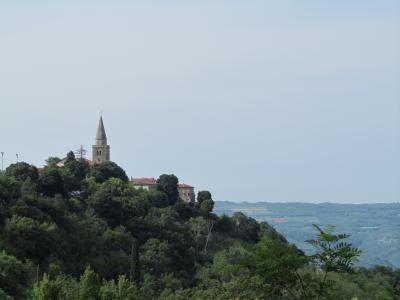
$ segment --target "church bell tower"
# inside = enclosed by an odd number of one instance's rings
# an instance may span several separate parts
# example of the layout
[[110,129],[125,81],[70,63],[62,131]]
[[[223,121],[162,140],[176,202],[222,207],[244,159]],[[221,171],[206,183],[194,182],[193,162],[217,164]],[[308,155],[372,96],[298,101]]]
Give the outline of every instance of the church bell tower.
[[103,162],[111,160],[110,159],[110,147],[107,143],[107,139],[104,127],[102,116],[101,115],[99,122],[97,130],[96,137],[95,145],[92,146],[92,159],[94,164],[99,164]]

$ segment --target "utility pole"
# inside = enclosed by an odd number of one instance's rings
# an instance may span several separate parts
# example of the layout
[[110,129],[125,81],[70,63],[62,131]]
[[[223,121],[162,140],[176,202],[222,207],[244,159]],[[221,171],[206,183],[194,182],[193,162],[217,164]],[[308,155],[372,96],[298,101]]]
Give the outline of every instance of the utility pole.
[[4,152],[1,152],[1,169],[3,172],[4,168]]
[[18,164],[19,158],[19,154],[17,152],[16,157],[16,161]]
[[85,156],[87,152],[88,151],[84,149],[82,144],[80,148],[81,149],[76,150],[75,152],[77,156],[81,161],[85,159]]

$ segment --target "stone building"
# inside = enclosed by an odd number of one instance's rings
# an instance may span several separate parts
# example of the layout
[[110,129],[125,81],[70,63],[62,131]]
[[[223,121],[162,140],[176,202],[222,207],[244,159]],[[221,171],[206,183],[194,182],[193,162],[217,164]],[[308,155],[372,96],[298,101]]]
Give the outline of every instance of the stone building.
[[157,188],[157,181],[153,178],[147,178],[141,177],[143,178],[131,178],[130,183],[135,189],[154,190],[158,189]]
[[105,131],[102,117],[100,117],[96,135],[95,145],[92,146],[92,160],[94,164],[98,164],[110,160],[110,147],[107,143],[107,139]]
[[[131,178],[130,183],[135,189],[154,190],[158,189],[157,188],[157,183],[156,179],[152,178],[145,178],[141,177],[143,178]],[[195,196],[194,187],[184,183],[178,183],[177,187],[178,189],[180,199],[181,199],[186,202],[194,202],[195,200]]]
[[194,187],[187,184],[181,183],[179,183],[178,186],[179,197],[185,202],[194,202],[195,200],[195,196]]

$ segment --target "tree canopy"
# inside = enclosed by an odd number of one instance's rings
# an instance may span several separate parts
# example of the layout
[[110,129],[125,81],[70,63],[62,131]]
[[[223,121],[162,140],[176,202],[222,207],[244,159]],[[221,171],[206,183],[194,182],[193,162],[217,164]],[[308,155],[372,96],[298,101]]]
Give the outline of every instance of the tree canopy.
[[5,171],[6,175],[15,177],[16,178],[21,181],[24,181],[28,179],[28,178],[32,181],[36,181],[38,178],[38,171],[36,167],[25,162],[18,162],[7,167]]
[[348,235],[335,233],[333,227],[315,226],[316,238],[308,242],[316,248],[314,255],[306,255],[266,222],[260,223],[240,212],[230,215],[217,216],[212,211],[214,201],[209,191],[199,191],[197,203],[180,202],[177,187],[178,178],[174,175],[161,175],[158,180],[159,190],[136,190],[128,183],[126,173],[113,162],[90,166],[70,155],[64,167],[57,167],[52,160],[36,178],[34,165],[22,164],[11,166],[5,174],[0,174],[0,299],[32,299],[36,300],[59,299],[281,299],[371,299],[400,299],[400,271],[388,268],[359,269],[353,266],[361,251],[346,242]]
[[127,183],[128,179],[128,178],[124,170],[119,166],[115,163],[110,161],[105,161],[105,162],[98,164],[94,165],[91,169],[90,172],[90,176],[94,178],[96,182],[101,183],[102,183],[111,178],[118,178]]
[[177,186],[178,184],[178,179],[175,175],[171,174],[172,175],[162,174],[157,180],[158,187],[157,185],[158,190],[166,194],[169,202],[171,205],[176,203],[179,199],[179,194]]

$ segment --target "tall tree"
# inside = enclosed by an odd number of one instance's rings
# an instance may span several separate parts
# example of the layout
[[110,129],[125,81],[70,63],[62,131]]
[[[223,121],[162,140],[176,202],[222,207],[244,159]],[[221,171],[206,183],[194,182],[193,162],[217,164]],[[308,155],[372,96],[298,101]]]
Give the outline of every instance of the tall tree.
[[352,244],[344,241],[351,236],[347,234],[334,234],[335,226],[329,225],[324,229],[315,224],[312,224],[318,233],[317,238],[313,240],[307,240],[306,242],[313,246],[316,250],[315,254],[311,256],[311,259],[314,264],[324,272],[323,280],[319,284],[319,289],[317,293],[318,300],[324,293],[326,286],[328,273],[332,272],[341,273],[349,273],[353,272],[353,266],[362,252],[357,248],[352,246]]
[[98,164],[94,165],[91,169],[89,175],[90,176],[95,178],[96,182],[101,183],[111,178],[118,178],[127,183],[128,179],[128,178],[124,170],[119,166],[115,163],[110,161],[105,161],[105,162]]
[[66,191],[65,190],[62,174],[58,168],[46,168],[43,174],[41,174],[39,182],[40,187],[39,188],[42,194],[46,196],[50,196],[51,197],[57,194],[65,195]]
[[197,197],[197,201],[200,205],[203,201],[210,199],[212,199],[212,196],[210,192],[208,191],[199,191]]
[[63,300],[68,298],[64,290],[64,283],[61,277],[56,278],[56,280],[51,280],[47,274],[44,274],[42,280],[34,285],[32,291],[31,300],[58,300],[62,299]]
[[5,174],[9,176],[13,176],[19,180],[24,181],[28,178],[32,181],[37,181],[39,176],[38,175],[38,171],[36,167],[25,162],[17,162],[19,163],[12,164],[8,167],[6,169]]
[[80,279],[80,281],[79,300],[94,300],[98,299],[99,290],[101,285],[100,281],[97,274],[92,270],[90,266],[88,266],[85,270],[83,274]]
[[70,171],[70,172],[77,180],[81,181],[85,178],[89,171],[89,166],[87,162],[83,160],[72,160],[70,161],[65,163],[65,168]]
[[178,186],[177,188],[178,183],[178,179],[175,175],[171,174],[170,175],[164,174],[157,179],[158,189],[158,190],[163,192],[167,195],[169,203],[172,205],[176,203],[178,201],[179,197]]
[[73,151],[69,151],[66,156],[65,164],[69,163],[73,161],[75,161],[75,155]]
[[213,210],[214,206],[214,201],[213,201],[211,193],[208,191],[199,191],[198,194],[197,199],[198,205],[200,209],[201,210],[205,212],[210,212]]

